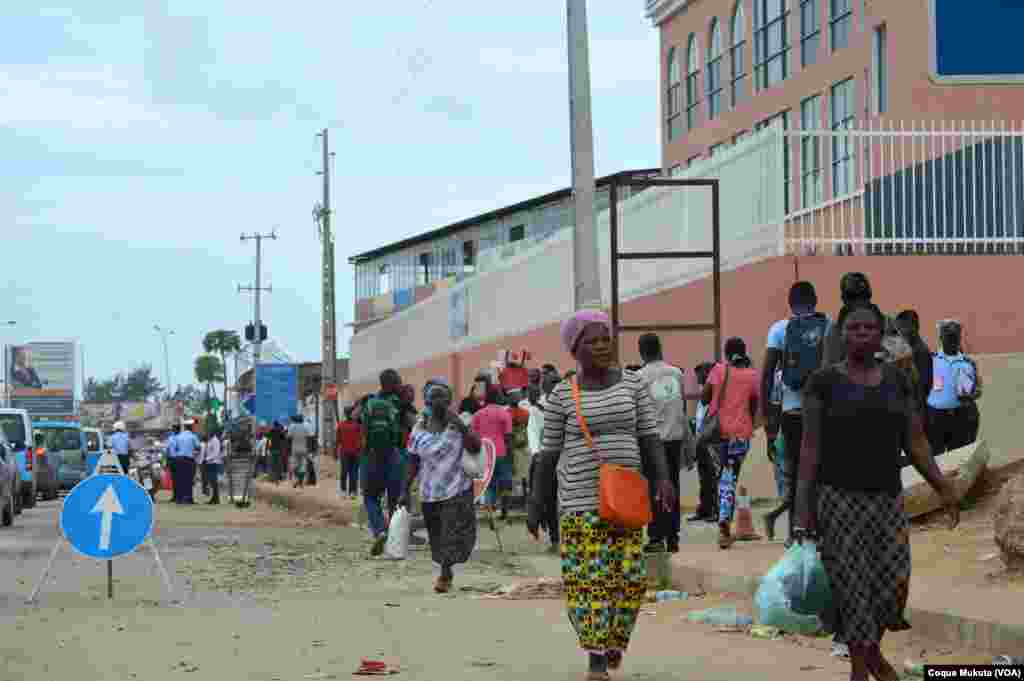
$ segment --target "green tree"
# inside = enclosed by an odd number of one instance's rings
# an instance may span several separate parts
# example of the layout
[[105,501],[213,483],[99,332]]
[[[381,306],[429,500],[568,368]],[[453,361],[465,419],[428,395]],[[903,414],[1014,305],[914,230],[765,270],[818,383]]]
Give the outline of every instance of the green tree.
[[226,371],[227,355],[239,352],[241,348],[241,340],[238,333],[232,330],[220,329],[207,333],[203,341],[203,346],[206,353],[219,355],[224,375],[223,381],[224,387],[222,404],[227,405],[228,401],[227,396],[228,389]]
[[106,403],[111,403],[119,400],[125,402],[143,402],[163,391],[163,387],[158,379],[154,377],[152,367],[146,363],[127,373],[119,372],[111,378],[102,381],[92,377],[87,380],[84,392],[84,400],[89,402]]
[[147,363],[142,365],[121,377],[121,399],[125,401],[146,401],[150,398],[163,392],[164,388],[160,382],[153,374],[152,366]]
[[[205,354],[197,357],[195,361],[195,375],[198,381],[199,381],[207,386],[207,397],[213,390],[213,384],[224,381],[224,366],[220,359],[215,355],[211,354]],[[209,401],[208,398],[205,402],[207,409],[209,409]]]
[[202,390],[198,387],[194,385],[187,385],[185,386],[179,386],[171,398],[174,401],[179,401],[183,403],[189,414],[196,414],[202,412],[204,401],[204,395]]

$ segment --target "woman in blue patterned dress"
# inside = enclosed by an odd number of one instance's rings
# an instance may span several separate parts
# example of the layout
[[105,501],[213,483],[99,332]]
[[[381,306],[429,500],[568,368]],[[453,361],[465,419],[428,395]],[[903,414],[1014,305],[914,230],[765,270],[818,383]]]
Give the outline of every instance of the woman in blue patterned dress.
[[450,409],[453,397],[451,389],[442,379],[433,379],[425,387],[425,400],[427,408],[410,436],[407,482],[400,505],[409,508],[410,489],[418,476],[420,481],[419,491],[425,525],[428,532],[433,561],[439,565],[441,572],[433,587],[438,594],[450,591],[453,579],[453,566],[467,562],[476,544],[477,528],[472,482],[462,468],[463,448],[472,453],[480,452],[481,441]]

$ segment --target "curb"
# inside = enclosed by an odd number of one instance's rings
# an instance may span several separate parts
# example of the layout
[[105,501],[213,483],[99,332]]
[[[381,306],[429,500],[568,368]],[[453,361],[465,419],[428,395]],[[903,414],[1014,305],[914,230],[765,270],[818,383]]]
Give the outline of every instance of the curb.
[[[935,611],[907,606],[907,617],[916,633],[942,643],[967,646],[989,652],[1003,654],[1012,651],[1024,649],[1024,626],[963,617],[948,611]],[[670,567],[672,587],[683,591],[727,592],[738,593],[753,598],[760,583],[760,577],[724,574],[678,564],[673,562]]]

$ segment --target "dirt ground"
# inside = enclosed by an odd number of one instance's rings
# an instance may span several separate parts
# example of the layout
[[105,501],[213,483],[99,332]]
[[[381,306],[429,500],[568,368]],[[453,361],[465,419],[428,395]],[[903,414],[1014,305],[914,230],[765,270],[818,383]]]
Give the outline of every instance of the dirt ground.
[[[495,534],[482,523],[477,550],[469,564],[456,570],[456,590],[442,597],[429,589],[435,573],[427,547],[416,547],[406,562],[369,558],[367,531],[326,518],[320,504],[337,498],[334,481],[325,478],[319,488],[294,492],[282,486],[281,495],[300,495],[301,503],[257,503],[245,510],[228,505],[180,507],[166,502],[166,493],[157,505],[156,542],[175,583],[173,598],[165,594],[150,554],[142,549],[115,562],[115,600],[107,601],[103,564],[62,552],[36,606],[24,603],[56,537],[56,503],[27,512],[15,533],[0,535],[6,587],[0,588],[0,621],[7,625],[0,640],[0,681],[91,680],[159,681],[185,678],[231,680],[351,679],[362,658],[383,659],[399,669],[394,679],[476,681],[534,678],[543,681],[581,678],[584,663],[560,599],[511,601],[484,596],[505,586],[558,575],[559,563],[515,523],[501,526],[504,551],[498,551]],[[750,613],[750,600],[734,594],[695,594],[683,601],[649,604],[645,608],[621,679],[688,679],[715,681],[751,676],[767,679],[847,679],[849,662],[829,656],[830,640],[787,636],[777,640],[755,640],[747,630],[731,631],[686,621],[687,611],[726,606]],[[990,655],[933,644],[908,633],[887,637],[884,647],[898,669],[908,661],[989,661]],[[342,501],[356,513],[357,501]]]

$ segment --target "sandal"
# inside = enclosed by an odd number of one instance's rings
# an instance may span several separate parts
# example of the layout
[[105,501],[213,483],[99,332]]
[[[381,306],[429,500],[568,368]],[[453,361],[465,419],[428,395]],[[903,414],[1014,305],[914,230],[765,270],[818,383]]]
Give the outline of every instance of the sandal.
[[439,577],[435,580],[434,589],[435,593],[442,594],[448,593],[450,589],[451,585],[451,578]]
[[718,540],[718,545],[720,549],[728,549],[735,543],[736,539],[731,534],[728,528],[720,528],[720,532]]

